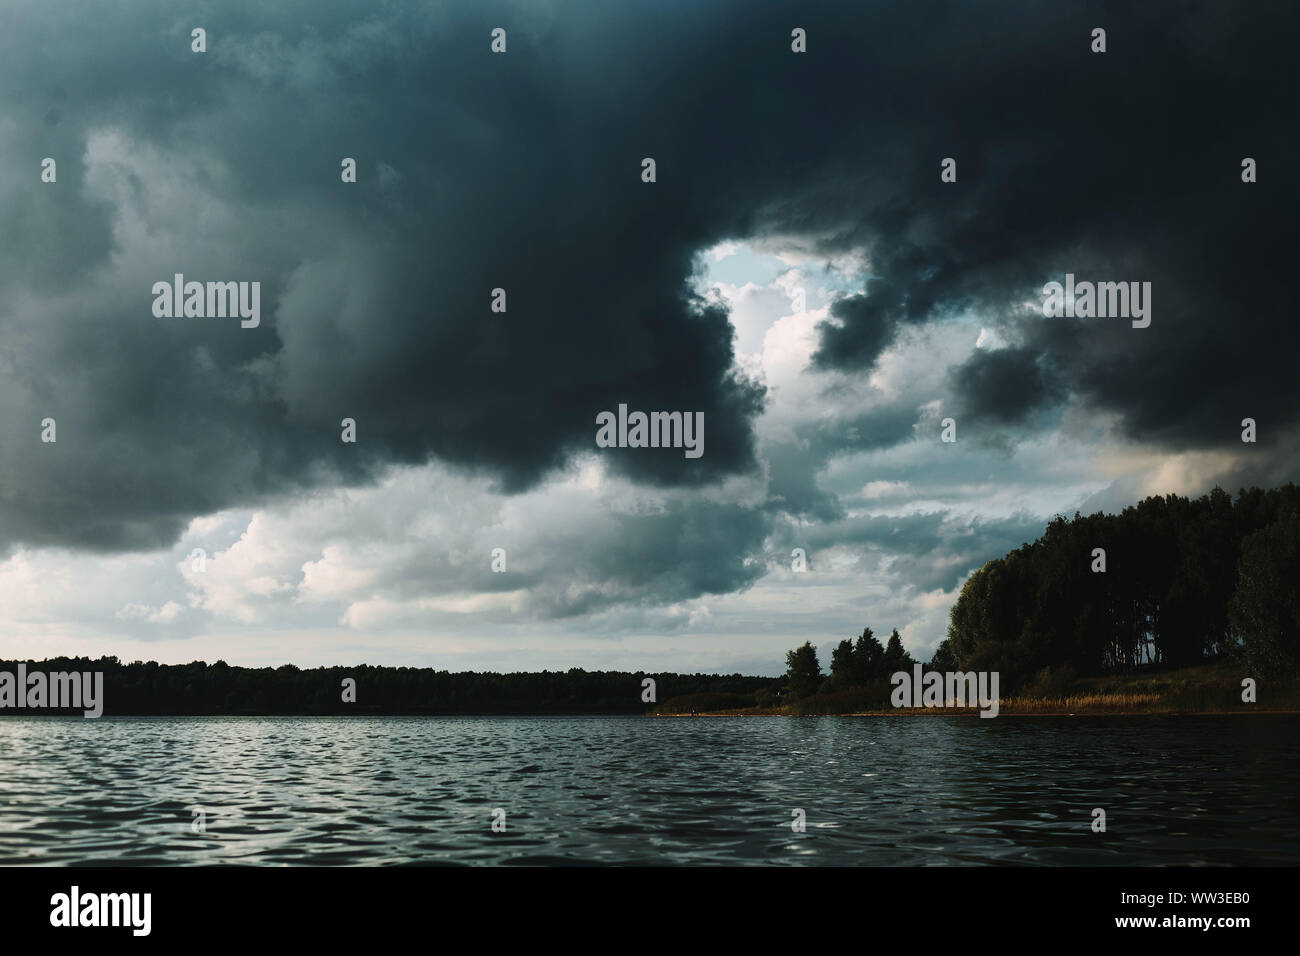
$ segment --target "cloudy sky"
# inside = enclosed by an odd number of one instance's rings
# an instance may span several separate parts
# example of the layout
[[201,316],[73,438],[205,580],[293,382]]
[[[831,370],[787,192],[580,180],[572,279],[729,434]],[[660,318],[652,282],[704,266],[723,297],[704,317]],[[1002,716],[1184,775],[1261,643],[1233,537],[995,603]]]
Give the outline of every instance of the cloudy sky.
[[[743,0],[435,3],[323,0],[95,3],[6,0],[0,19],[0,500],[0,657],[114,653],[125,660],[409,664],[454,669],[605,668],[779,673],[786,648],[897,628],[918,657],[942,640],[951,603],[972,570],[1039,534],[1053,514],[1118,509],[1147,494],[1275,485],[1296,478],[1300,428],[1293,276],[1296,251],[1295,13],[1291,3],[766,3]],[[1041,288],[1072,273],[1082,280],[1151,282],[1151,327],[1113,318],[1044,318]],[[706,451],[596,447],[596,415],[618,408],[704,412]],[[262,320],[155,317],[151,287],[179,273],[191,281],[260,281]],[[1258,420],[1259,442],[1241,443],[1242,418]],[[342,183],[342,158],[356,159],[357,183]],[[943,158],[957,160],[957,182],[940,181]],[[1258,182],[1242,183],[1244,157],[1257,160]],[[357,442],[341,442],[341,419],[355,419]],[[1091,52],[1093,28],[1106,28],[1106,53]],[[207,52],[192,52],[192,28],[206,29]],[[806,30],[807,53],[791,51],[792,29]],[[43,158],[56,159],[57,181],[41,182]],[[507,290],[507,312],[491,311],[494,288]],[[956,442],[940,441],[942,419],[956,421]],[[506,29],[506,53],[490,50],[495,27]]]

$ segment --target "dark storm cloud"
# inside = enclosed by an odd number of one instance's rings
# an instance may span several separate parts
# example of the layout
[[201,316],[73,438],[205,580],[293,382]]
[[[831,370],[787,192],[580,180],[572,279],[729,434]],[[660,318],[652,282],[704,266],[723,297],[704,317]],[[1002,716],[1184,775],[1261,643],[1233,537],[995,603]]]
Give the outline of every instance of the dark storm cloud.
[[1061,396],[1058,385],[1042,368],[1034,352],[1023,347],[993,350],[977,350],[972,357],[954,371],[953,384],[964,402],[961,412],[963,421],[988,422],[1004,425],[1020,422],[1032,411]]
[[[597,412],[619,406],[705,413],[705,457],[686,461],[680,450],[613,450],[612,466],[653,484],[698,484],[754,467],[752,421],[763,394],[732,369],[732,331],[724,311],[693,301],[687,291],[697,249],[717,228],[685,199],[692,163],[662,124],[631,120],[624,111],[654,72],[648,63],[620,65],[617,19],[596,16],[604,31],[566,51],[569,24],[511,7],[434,17],[421,10],[359,17],[351,5],[258,4],[204,14],[210,53],[189,53],[189,26],[159,7],[107,16],[86,58],[33,7],[10,36],[6,72],[27,95],[28,152],[13,165],[34,170],[47,153],[62,161],[58,186],[31,185],[18,194],[27,250],[8,232],[9,280],[40,289],[78,289],[106,269],[122,281],[115,300],[69,297],[44,329],[34,304],[6,315],[6,343],[22,360],[6,443],[16,479],[4,491],[6,539],[107,549],[156,546],[170,541],[194,514],[325,481],[365,479],[385,464],[437,458],[483,472],[509,491],[523,490],[594,441]],[[191,177],[229,208],[235,223],[194,222],[195,233],[216,226],[222,253],[156,254],[149,262],[118,263],[111,205],[83,191],[88,131],[99,126],[123,130],[129,149],[157,148],[164,163],[211,156],[222,175]],[[194,279],[260,279],[266,316],[257,331],[200,320],[153,320],[150,285],[179,271]],[[67,51],[57,137],[45,132],[41,58],[25,54],[25,36]],[[48,414],[59,420],[59,444],[37,446],[35,423]],[[131,174],[124,204],[159,192],[159,183]],[[354,188],[338,182],[341,157],[357,157],[362,181]],[[508,56],[488,53],[489,28],[510,27]],[[650,154],[662,165],[659,185],[640,182],[640,160]],[[338,441],[341,418],[356,418],[360,440],[355,447]],[[508,314],[488,310],[493,288],[507,289]],[[185,196],[166,213],[187,215]]]
[[[609,452],[614,468],[647,483],[691,486],[755,468],[752,424],[764,394],[735,371],[726,314],[687,295],[696,252],[722,239],[784,234],[811,238],[827,252],[867,246],[873,274],[865,296],[838,304],[818,361],[843,370],[867,369],[903,323],[927,321],[970,306],[1001,310],[1069,270],[1090,278],[1151,280],[1156,288],[1152,328],[1025,323],[1023,348],[1091,402],[1120,411],[1129,429],[1162,441],[1207,440],[1251,410],[1291,423],[1298,399],[1286,383],[1296,339],[1282,308],[1294,241],[1295,198],[1283,165],[1294,152],[1285,103],[1290,57],[1285,5],[1209,10],[1041,5],[834,4],[795,14],[784,3],[476,5],[450,10],[305,2],[229,3],[192,16],[160,2],[93,11],[94,30],[73,30],[45,4],[12,12],[0,43],[0,82],[15,95],[2,158],[20,182],[5,187],[0,352],[6,373],[0,520],[4,541],[118,549],[166,544],[192,515],[434,457],[524,490],[594,442],[596,413],[618,408],[704,411],[706,456],[693,462],[667,449]],[[149,285],[180,271],[195,279],[262,280],[262,327],[151,317]],[[84,188],[90,130],[120,130],[127,150],[155,150],[154,163],[180,162],[203,196],[174,195],[134,172],[97,191]],[[789,462],[777,462],[776,481],[810,513],[834,514]],[[994,413],[1012,400],[990,398],[973,372],[965,396]],[[1243,187],[1236,169],[1242,154],[1261,159],[1261,183]],[[35,176],[41,156],[59,156],[60,183],[44,187]],[[152,249],[143,238],[163,228],[185,239],[182,248]],[[1112,53],[1087,53],[1089,29],[1109,28]],[[39,444],[37,421],[58,418],[58,445]],[[939,183],[941,157],[959,158],[959,184]],[[210,53],[189,53],[189,28],[206,27]],[[339,183],[341,157],[357,157],[361,182]],[[508,28],[507,55],[489,53],[490,28]],[[790,28],[808,29],[809,54],[790,53]],[[357,419],[359,444],[339,443],[339,420]],[[508,314],[488,311],[495,287],[508,290]],[[641,183],[640,160],[657,159],[658,183]]]
[[[960,23],[969,33],[959,47],[958,22],[923,3],[892,9],[880,33],[907,38],[860,65],[859,88],[889,92],[859,108],[882,140],[862,160],[863,179],[886,178],[893,186],[887,194],[845,199],[838,242],[867,241],[872,266],[865,296],[842,300],[824,328],[818,364],[843,370],[869,369],[903,324],[937,320],[970,307],[1018,332],[1023,349],[977,355],[956,376],[957,397],[973,414],[1005,424],[1072,392],[1088,406],[1117,413],[1128,436],[1173,449],[1234,445],[1243,415],[1267,414],[1277,432],[1295,425],[1300,403],[1290,367],[1298,342],[1286,277],[1296,254],[1295,126],[1279,121],[1296,80],[1286,24],[1295,24],[1295,9],[1279,3],[1246,10],[1164,3],[1139,8],[1115,4],[991,5],[962,9]],[[1070,271],[1081,280],[1142,280],[1154,285],[1154,323],[1141,331],[1121,320],[1024,318],[1021,302],[1042,303],[1041,287]],[[1251,186],[1240,182],[1240,161],[1249,155],[1273,172]],[[1095,25],[1107,28],[1109,53],[1090,54],[1087,37]],[[958,159],[958,183],[939,182],[939,158]],[[822,183],[808,201],[829,200],[835,192]]]

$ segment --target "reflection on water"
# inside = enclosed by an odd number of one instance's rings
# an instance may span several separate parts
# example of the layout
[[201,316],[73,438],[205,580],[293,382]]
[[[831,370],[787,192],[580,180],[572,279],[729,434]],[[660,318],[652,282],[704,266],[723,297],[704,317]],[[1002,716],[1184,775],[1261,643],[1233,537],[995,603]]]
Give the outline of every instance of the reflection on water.
[[[1300,716],[1247,717],[1147,718],[951,718],[947,717],[674,719],[622,718],[6,718],[0,721],[0,863],[257,863],[262,864],[535,863],[1074,864],[1300,864]],[[1090,831],[1093,807],[1106,809],[1108,833]],[[493,808],[506,810],[506,832],[491,832]],[[790,830],[795,807],[806,811],[807,832]],[[194,832],[195,808],[203,808],[206,832]]]

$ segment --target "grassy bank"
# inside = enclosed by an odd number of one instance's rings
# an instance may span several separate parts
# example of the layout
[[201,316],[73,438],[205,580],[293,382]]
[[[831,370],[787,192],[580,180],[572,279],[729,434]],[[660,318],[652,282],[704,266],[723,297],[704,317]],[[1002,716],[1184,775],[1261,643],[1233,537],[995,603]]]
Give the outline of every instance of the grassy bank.
[[[1249,676],[1239,664],[1230,661],[1195,667],[1120,675],[1078,678],[1068,675],[1044,673],[1019,691],[1000,698],[998,716],[1041,715],[1214,714],[1276,712],[1300,712],[1300,679],[1285,680],[1257,678],[1256,703],[1243,703],[1241,680]],[[866,687],[818,693],[798,700],[781,699],[768,689],[754,694],[699,694],[670,698],[650,712],[656,716],[683,716],[695,711],[704,716],[821,715],[975,715],[979,709],[922,708],[897,710],[890,703],[891,686],[888,681],[878,681]]]

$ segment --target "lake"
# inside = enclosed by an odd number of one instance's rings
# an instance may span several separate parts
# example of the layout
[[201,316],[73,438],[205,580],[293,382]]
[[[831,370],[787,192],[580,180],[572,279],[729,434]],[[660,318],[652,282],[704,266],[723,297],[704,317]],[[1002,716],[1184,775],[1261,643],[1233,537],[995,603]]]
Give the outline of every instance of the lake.
[[[1290,715],[1096,718],[899,716],[884,717],[744,718],[539,717],[535,718],[7,718],[0,720],[0,862],[132,864],[653,864],[963,865],[1300,864],[1300,717]],[[1092,833],[1092,810],[1105,809],[1107,833]],[[504,809],[504,832],[492,832],[493,810]],[[804,813],[806,831],[791,831],[796,808]]]

